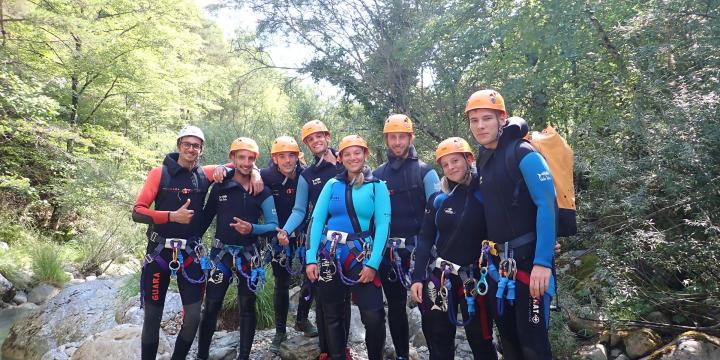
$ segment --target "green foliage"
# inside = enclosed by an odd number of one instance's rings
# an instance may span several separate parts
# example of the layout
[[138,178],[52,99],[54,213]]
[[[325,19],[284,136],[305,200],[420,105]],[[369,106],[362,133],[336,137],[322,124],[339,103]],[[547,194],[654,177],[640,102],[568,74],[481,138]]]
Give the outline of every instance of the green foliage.
[[[557,1],[541,2],[455,2],[452,6],[432,0],[409,2],[379,1],[370,6],[361,0],[334,4],[321,0],[298,2],[241,1],[265,16],[258,29],[261,40],[280,34],[289,41],[298,41],[317,50],[300,71],[339,86],[345,96],[358,101],[375,124],[390,112],[408,112],[417,122],[416,144],[425,155],[440,138],[469,134],[462,110],[469,93],[482,88],[495,88],[504,95],[510,114],[524,116],[534,130],[552,123],[574,146],[581,232],[572,246],[596,250],[599,267],[591,263],[577,281],[579,300],[615,318],[639,318],[653,309],[680,315],[687,323],[716,324],[720,318],[720,278],[712,266],[720,256],[720,184],[720,126],[718,27],[711,25],[720,15],[717,5],[682,0],[641,2],[613,1],[598,3]],[[613,284],[608,291],[587,285],[598,281]]]
[[549,337],[554,356],[559,359],[570,359],[578,347],[578,341],[576,337],[570,329],[568,325],[568,316],[562,312],[551,312],[551,325],[549,331]]
[[[266,282],[264,287],[257,292],[256,303],[257,329],[267,329],[274,326],[274,303],[273,299],[275,279],[271,271],[266,271]],[[223,303],[223,309],[221,312],[221,321],[225,329],[236,329],[238,324],[237,319],[238,315],[237,288],[237,284],[231,284],[225,296]],[[243,279],[241,279],[242,283],[238,286],[246,286]]]
[[76,238],[73,245],[78,248],[78,261],[81,265],[78,269],[82,274],[91,275],[99,275],[103,273],[106,265],[120,261],[128,255],[132,256],[144,250],[147,242],[144,232],[139,227],[133,226],[131,219],[127,217],[117,218],[115,210],[110,213],[96,213],[93,225]]
[[[11,67],[4,64],[0,63],[0,118],[7,116],[10,117],[19,117],[29,119],[35,119],[47,121],[57,115],[59,106],[57,101],[43,93],[42,82],[35,78],[24,79],[13,72]],[[0,131],[4,132],[8,130],[0,127]]]
[[117,305],[123,304],[132,298],[140,294],[139,287],[141,272],[139,271],[132,274],[126,278],[118,292]]
[[61,285],[69,280],[65,274],[62,265],[63,260],[60,254],[58,247],[50,244],[44,244],[46,245],[39,246],[33,254],[32,253],[33,262],[32,266],[34,277],[37,281],[42,282],[59,285]]

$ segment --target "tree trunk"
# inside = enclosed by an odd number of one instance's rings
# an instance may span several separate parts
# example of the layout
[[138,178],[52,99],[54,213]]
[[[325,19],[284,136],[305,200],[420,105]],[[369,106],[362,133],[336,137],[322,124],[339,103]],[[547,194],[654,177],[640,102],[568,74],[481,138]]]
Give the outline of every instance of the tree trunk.
[[[79,84],[77,70],[74,70],[71,76],[71,106],[70,110],[69,121],[73,128],[77,125],[79,99],[78,82]],[[80,37],[74,34],[71,34],[75,42],[75,51],[76,49],[75,57],[78,57],[81,51],[81,42]],[[67,152],[72,154],[74,145],[74,138],[67,139]]]

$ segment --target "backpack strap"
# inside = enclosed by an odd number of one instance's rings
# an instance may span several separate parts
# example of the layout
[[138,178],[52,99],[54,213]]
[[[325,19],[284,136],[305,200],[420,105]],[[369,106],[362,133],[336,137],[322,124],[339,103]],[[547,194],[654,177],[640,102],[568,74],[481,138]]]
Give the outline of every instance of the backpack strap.
[[160,182],[159,190],[164,190],[168,189],[171,177],[167,166],[166,165],[162,165],[162,172]]
[[[433,206],[435,211],[435,215],[434,219],[436,230],[438,227],[438,218],[439,210],[445,200],[449,198],[449,196],[443,192],[440,192],[433,200]],[[435,236],[435,240],[434,244],[437,248],[438,243],[437,245],[438,236]]]
[[[353,227],[354,232],[357,234],[361,234],[363,231],[359,222],[352,198],[352,189],[353,185],[347,184],[345,186],[345,202],[349,217]],[[370,223],[369,230],[371,236],[374,235],[374,216],[373,216]],[[374,196],[376,183],[373,183],[373,198]]]
[[495,151],[496,150],[483,149],[482,147],[477,162],[477,170],[479,171],[483,170],[485,166],[490,159],[493,155]]
[[201,167],[197,167],[195,173],[196,175],[197,173],[198,185],[198,192],[206,192],[210,185],[210,182],[205,173]]
[[505,153],[505,165],[508,173],[514,186],[513,195],[512,206],[517,206],[520,189],[523,179],[522,175],[519,168],[519,162],[518,153],[520,145],[524,142],[530,143],[528,141],[522,138],[518,138],[511,141],[508,146],[508,149]]

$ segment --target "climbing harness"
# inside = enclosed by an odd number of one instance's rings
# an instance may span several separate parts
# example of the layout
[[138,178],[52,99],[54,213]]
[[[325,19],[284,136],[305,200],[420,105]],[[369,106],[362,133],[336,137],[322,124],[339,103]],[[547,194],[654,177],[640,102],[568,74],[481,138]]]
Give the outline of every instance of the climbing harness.
[[[192,284],[203,284],[207,278],[208,261],[206,247],[197,239],[166,238],[162,237],[156,232],[152,232],[148,240],[158,245],[149,253],[145,255],[143,262],[143,268],[154,262],[160,265],[161,269],[170,272],[170,279],[177,280],[177,272],[182,273],[183,278]],[[200,263],[203,273],[199,279],[194,279],[190,277],[184,269],[193,262]],[[160,254],[166,249],[172,250],[172,260],[168,263]],[[144,307],[144,280],[142,275],[140,278],[141,302],[141,308]],[[183,256],[183,251],[188,255],[187,259]]]
[[[255,293],[264,286],[266,279],[266,273],[264,261],[264,252],[258,252],[256,245],[247,246],[237,245],[226,245],[216,238],[213,242],[213,248],[219,250],[211,262],[212,267],[208,281],[215,284],[219,284],[223,281],[225,276],[232,276],[229,280],[231,284],[234,277],[239,284],[242,276],[245,281],[248,288],[251,292]],[[226,265],[222,261],[223,257],[228,254],[232,257],[231,268],[227,269]]]
[[[337,273],[343,284],[350,286],[360,284],[359,280],[353,280],[345,274],[343,265],[348,265],[347,268],[351,269],[357,264],[364,264],[369,260],[372,249],[371,242],[362,240],[371,234],[367,231],[353,234],[349,234],[341,231],[330,230],[326,232],[326,238],[322,241],[320,254],[326,259],[325,265],[328,266],[327,274],[322,274],[331,277]],[[343,245],[347,246],[350,254],[345,260],[345,264],[342,263],[341,254],[338,250],[338,245]]]
[[[406,244],[406,238],[394,237],[389,237],[386,243],[386,247],[388,250],[391,269],[388,275],[388,280],[392,282],[400,281],[401,285],[407,290],[411,287],[411,281],[412,269],[414,266],[414,253],[415,247],[412,245]],[[406,249],[411,252],[410,269],[406,272],[403,270],[402,259],[399,253],[399,249]]]
[[[295,250],[293,253],[293,248],[290,243],[283,246],[278,243],[277,237],[273,237],[273,239],[266,244],[265,251],[265,263],[274,262],[278,263],[281,267],[287,271],[290,276],[295,276],[300,274],[303,270],[305,266],[305,256],[306,248],[303,241],[298,238],[290,238],[289,241],[295,242]],[[293,266],[293,260],[297,259],[298,265]]]
[[[476,313],[476,300],[475,298],[478,294],[476,290],[477,286],[477,280],[473,277],[474,269],[473,265],[463,267],[438,257],[435,261],[434,268],[440,270],[440,277],[439,282],[440,288],[438,294],[442,301],[441,311],[447,312],[450,322],[456,326],[467,326],[472,320]],[[462,280],[462,292],[465,298],[467,305],[468,316],[462,321],[458,321],[457,316],[457,307],[454,301],[454,294],[451,279],[451,275],[456,275]]]

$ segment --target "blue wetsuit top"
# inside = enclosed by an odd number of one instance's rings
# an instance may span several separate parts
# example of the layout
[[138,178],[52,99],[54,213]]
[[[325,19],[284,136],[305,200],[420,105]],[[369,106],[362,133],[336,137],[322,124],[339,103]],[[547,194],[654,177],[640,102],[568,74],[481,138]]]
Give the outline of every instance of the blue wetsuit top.
[[556,226],[547,224],[556,224],[556,194],[549,168],[544,158],[538,152],[531,152],[521,159],[519,167],[530,195],[537,208],[536,223],[537,240],[534,264],[550,268],[552,265],[552,261],[554,253],[554,246],[556,238]]
[[[310,234],[310,244],[306,254],[307,264],[316,264],[318,251],[324,235],[325,224],[328,230],[342,231],[351,234],[355,233],[345,202],[346,191],[351,187],[351,196],[354,208],[362,231],[370,230],[372,219],[374,223],[374,235],[371,240],[366,237],[365,241],[372,241],[372,248],[370,258],[365,264],[377,271],[381,261],[384,248],[388,237],[391,213],[389,193],[384,182],[374,179],[368,168],[364,171],[365,182],[358,188],[348,184],[346,171],[334,178],[329,180],[323,188],[317,201],[312,216]],[[346,258],[348,250],[346,246],[338,247],[341,258]]]

